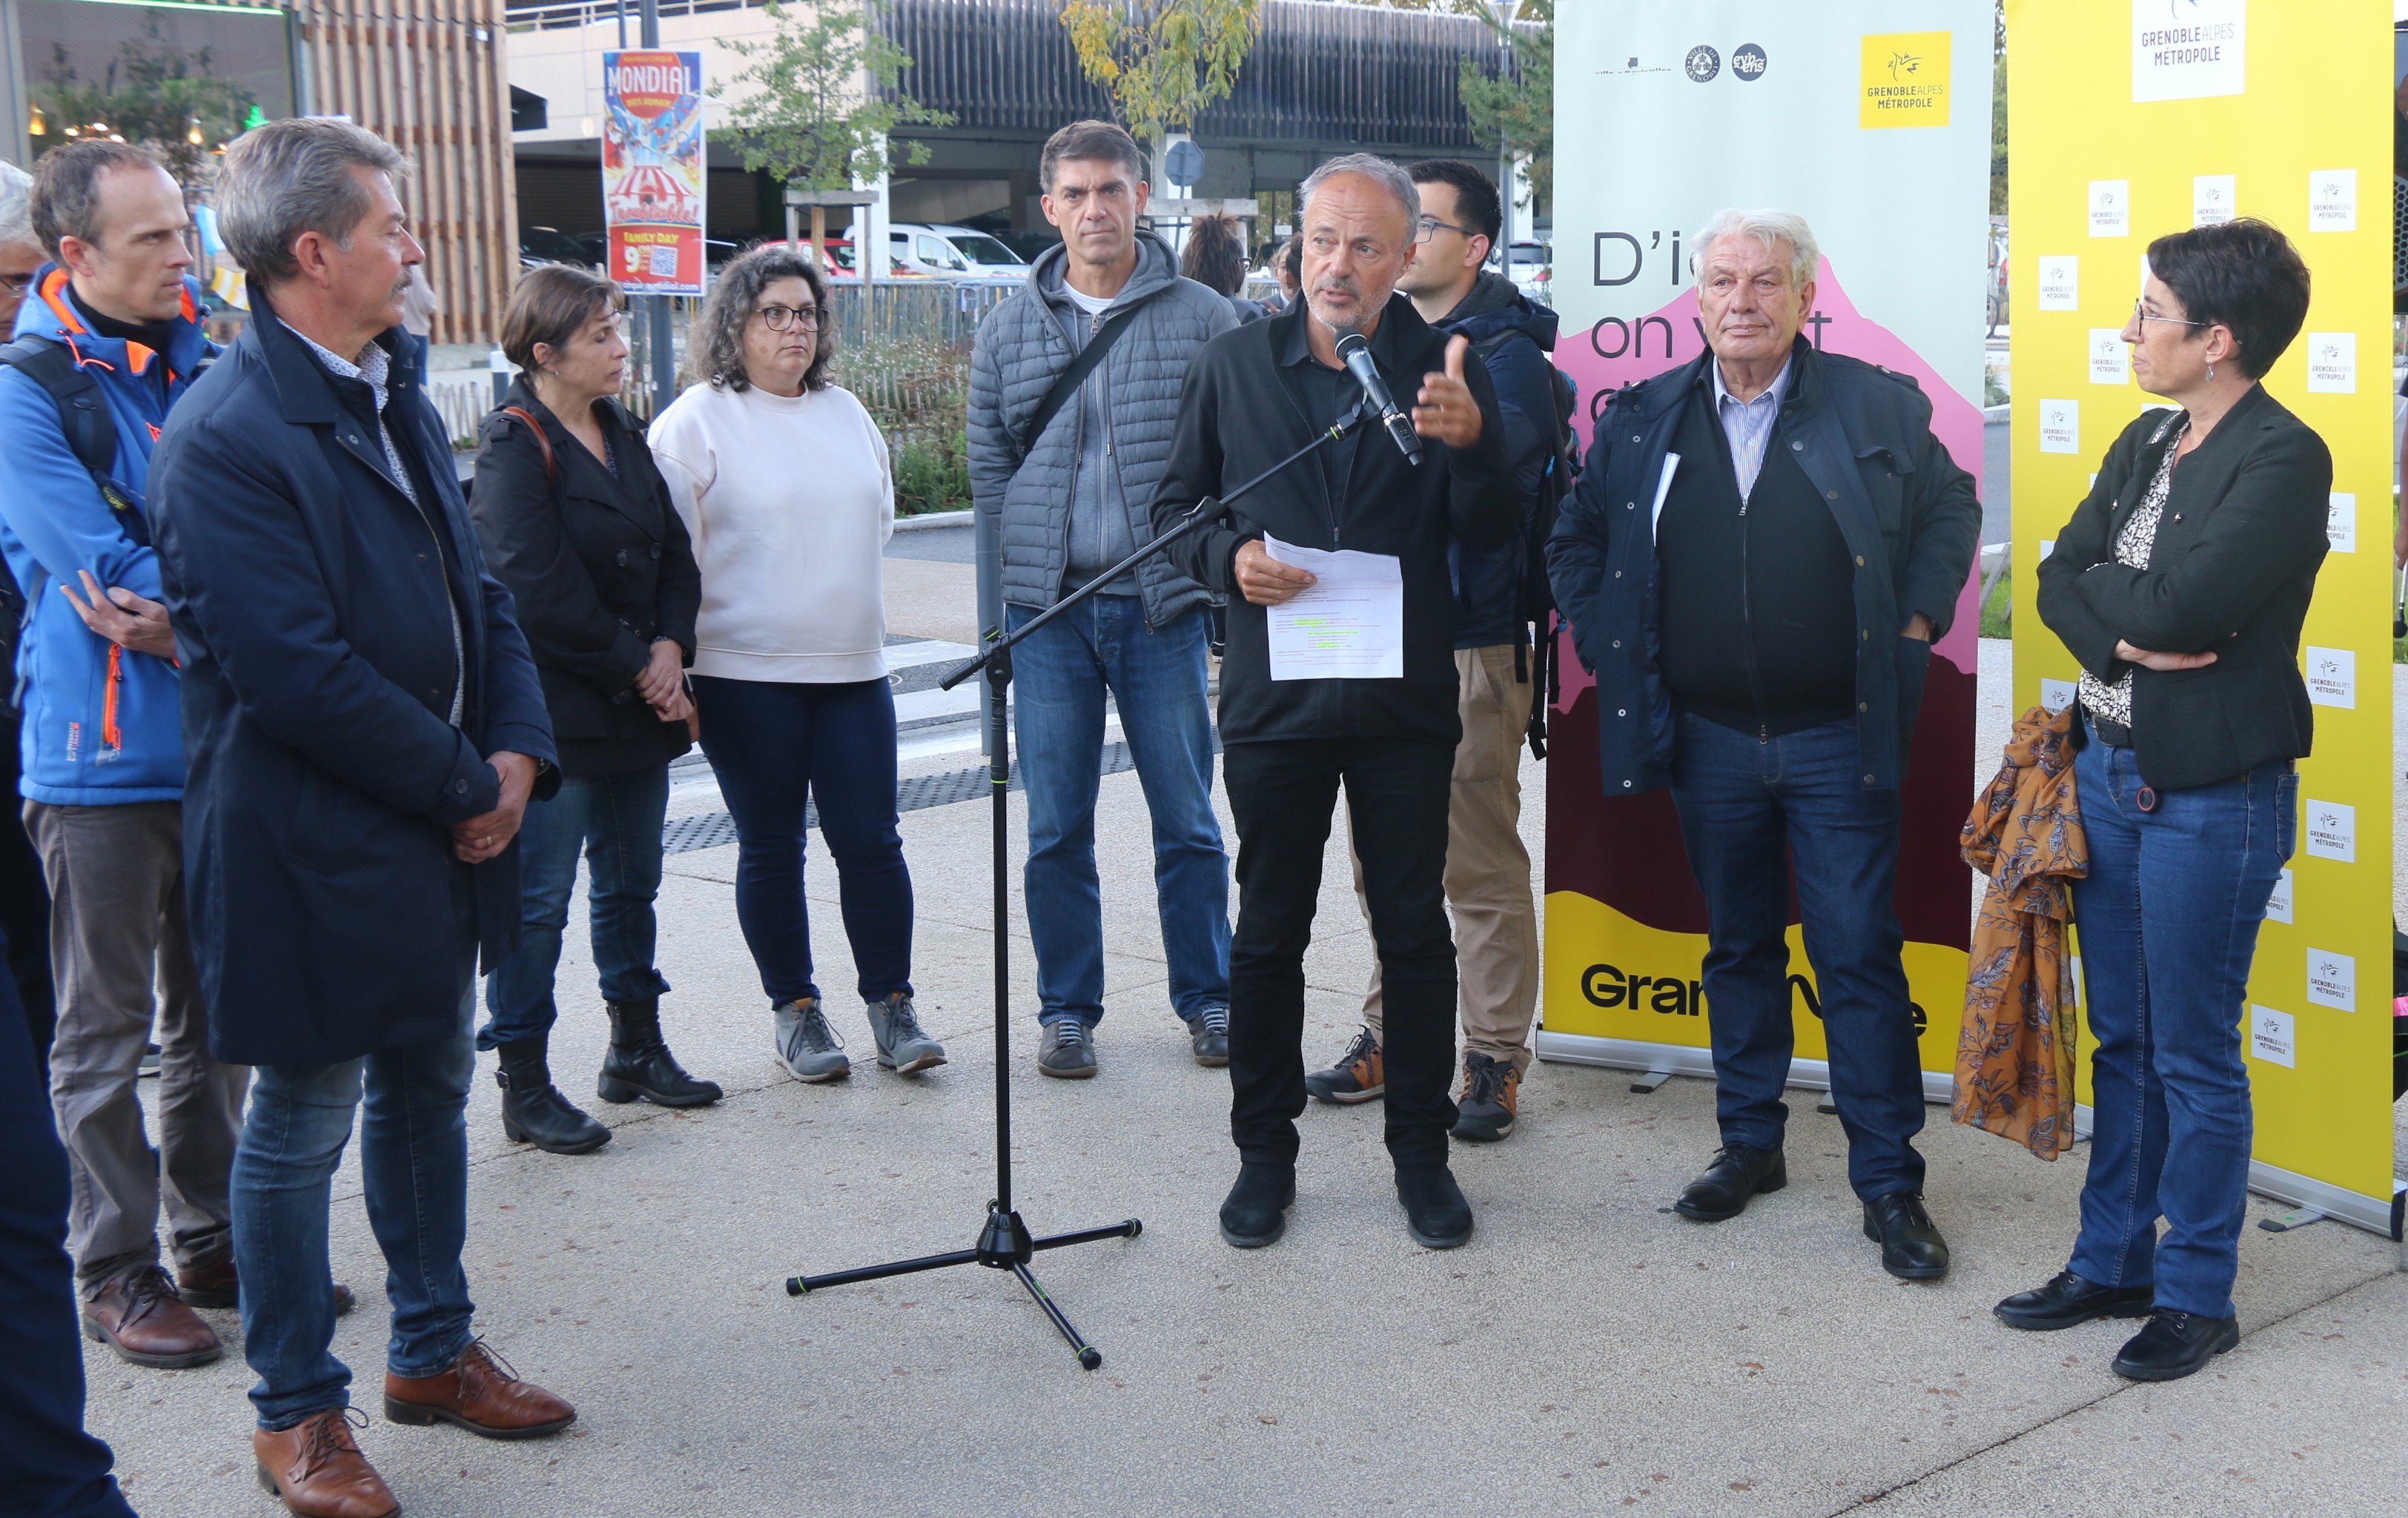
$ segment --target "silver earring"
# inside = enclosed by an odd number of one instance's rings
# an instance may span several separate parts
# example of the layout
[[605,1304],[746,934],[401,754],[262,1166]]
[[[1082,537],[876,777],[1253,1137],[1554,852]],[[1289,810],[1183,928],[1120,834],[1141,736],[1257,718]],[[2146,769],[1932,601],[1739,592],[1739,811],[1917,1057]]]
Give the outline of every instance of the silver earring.
[[2206,377],[2208,380],[2213,381],[2215,377],[2215,367],[2212,361],[2207,365]]

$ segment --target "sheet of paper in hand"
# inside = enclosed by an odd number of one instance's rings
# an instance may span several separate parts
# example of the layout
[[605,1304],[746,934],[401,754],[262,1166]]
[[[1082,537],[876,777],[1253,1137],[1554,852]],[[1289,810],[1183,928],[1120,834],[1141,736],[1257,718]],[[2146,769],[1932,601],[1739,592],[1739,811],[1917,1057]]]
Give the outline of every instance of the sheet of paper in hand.
[[1403,604],[1400,559],[1352,551],[1320,551],[1285,544],[1266,534],[1264,550],[1275,561],[1308,570],[1317,581],[1285,604],[1267,608],[1270,673],[1274,680],[1326,679],[1401,679]]

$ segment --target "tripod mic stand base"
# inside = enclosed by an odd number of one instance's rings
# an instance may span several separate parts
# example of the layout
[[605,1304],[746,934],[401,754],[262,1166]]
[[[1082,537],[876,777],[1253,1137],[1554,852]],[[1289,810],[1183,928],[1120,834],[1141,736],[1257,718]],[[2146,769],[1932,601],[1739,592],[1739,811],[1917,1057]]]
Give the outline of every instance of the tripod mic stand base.
[[1116,1224],[1033,1239],[1018,1213],[992,1201],[976,1248],[814,1276],[796,1276],[785,1282],[786,1294],[795,1297],[829,1287],[966,1265],[1010,1270],[1033,1297],[1073,1351],[1079,1366],[1091,1371],[1103,1364],[1100,1352],[1088,1343],[1030,1271],[1027,1263],[1036,1252],[1111,1239],[1135,1239],[1142,1232],[1141,1221],[1132,1218]]

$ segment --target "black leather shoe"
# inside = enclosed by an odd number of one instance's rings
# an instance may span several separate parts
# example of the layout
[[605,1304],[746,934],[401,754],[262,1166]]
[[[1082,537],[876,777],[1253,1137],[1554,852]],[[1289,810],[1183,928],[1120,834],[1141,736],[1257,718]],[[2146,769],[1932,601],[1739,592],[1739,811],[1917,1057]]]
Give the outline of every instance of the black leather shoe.
[[1884,1268],[1898,1279],[1913,1281],[1935,1280],[1946,1275],[1950,1262],[1949,1250],[1918,1194],[1898,1193],[1864,1203],[1864,1236],[1881,1244]]
[[2061,1271],[2042,1287],[2015,1294],[2000,1301],[1993,1310],[1996,1316],[2014,1327],[2036,1331],[2051,1331],[2078,1325],[2102,1317],[2138,1318],[2150,1314],[2154,1287],[2108,1287],[2090,1282],[2069,1269]]
[[1474,1221],[1470,1207],[1445,1164],[1399,1166],[1396,1172],[1396,1188],[1407,1215],[1409,1233],[1415,1242],[1427,1249],[1445,1250],[1461,1246],[1472,1235]]
[[583,1154],[604,1146],[612,1137],[609,1129],[573,1105],[553,1086],[548,1069],[546,1038],[538,1038],[498,1045],[499,1066],[494,1075],[503,1091],[502,1117],[506,1138],[557,1154]]
[[1754,1196],[1780,1191],[1786,1185],[1785,1159],[1782,1152],[1727,1143],[1721,1148],[1704,1173],[1683,1190],[1675,1204],[1676,1212],[1698,1222],[1720,1222],[1740,1214]]
[[1251,1161],[1241,1163],[1240,1176],[1220,1209],[1220,1229],[1226,1242],[1239,1249],[1256,1249],[1275,1242],[1284,1234],[1285,1210],[1295,1198],[1295,1173],[1293,1166]]
[[672,1109],[706,1105],[721,1099],[724,1091],[717,1083],[695,1078],[682,1069],[661,1036],[657,997],[635,1001],[604,1003],[613,1033],[597,1082],[597,1094],[602,1100],[621,1105],[641,1097]]
[[2210,1319],[2181,1310],[2160,1309],[2152,1312],[2148,1325],[2127,1342],[2112,1365],[2115,1372],[2130,1380],[2156,1382],[2181,1379],[2204,1368],[2214,1356],[2236,1347],[2240,1339],[2236,1318]]

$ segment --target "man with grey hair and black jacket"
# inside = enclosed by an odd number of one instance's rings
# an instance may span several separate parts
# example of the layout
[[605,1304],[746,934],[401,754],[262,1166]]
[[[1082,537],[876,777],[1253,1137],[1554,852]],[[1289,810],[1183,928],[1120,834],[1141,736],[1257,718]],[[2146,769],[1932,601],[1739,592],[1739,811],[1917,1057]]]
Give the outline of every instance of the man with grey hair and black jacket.
[[1975,554],[1981,514],[1972,481],[1931,432],[1932,405],[1912,380],[1800,338],[1816,296],[1817,247],[1805,221],[1788,212],[1724,210],[1691,241],[1706,354],[1615,394],[1598,422],[1583,476],[1547,546],[1552,585],[1584,664],[1596,672],[1603,795],[1625,797],[1669,785],[1710,924],[1702,982],[1711,1018],[1721,1149],[1673,1210],[1700,1224],[1726,1221],[1787,1181],[1783,1145],[1794,1036],[1786,930],[1792,882],[1819,990],[1832,1094],[1849,1143],[1849,1178],[1885,1269],[1901,1280],[1935,1280],[1948,1270],[1949,1250],[1923,1204],[1924,1162],[1912,1144],[1924,1121],[1923,1080],[1894,895],[1901,823],[1900,791],[1935,638],[1946,632]]
[[[1149,537],[1149,508],[1163,473],[1187,368],[1207,341],[1238,324],[1226,298],[1181,276],[1168,245],[1135,225],[1149,197],[1137,144],[1120,126],[1089,120],[1056,131],[1041,153],[1042,205],[1064,242],[1038,257],[1026,283],[983,320],[973,351],[968,423],[969,466],[980,527],[981,624],[1014,630],[1132,552]],[[1185,1023],[1197,1064],[1227,1064],[1227,864],[1211,800],[1212,735],[1207,709],[1206,590],[1158,554],[1023,644],[1013,655],[1016,723],[1028,801],[1027,915],[1039,968],[1041,1074],[1080,1080],[1096,1073],[1094,1028],[1103,1013],[1104,952],[1094,827],[1107,694],[1114,704],[1152,814],[1159,914],[1172,1009]]]
[[[1390,395],[1412,408],[1412,455],[1375,417],[1268,478],[1218,521],[1180,539],[1169,551],[1184,570],[1232,596],[1219,712],[1227,789],[1240,837],[1240,914],[1231,952],[1231,1126],[1241,1169],[1219,1214],[1224,1239],[1238,1248],[1262,1248],[1281,1237],[1296,1188],[1297,1121],[1307,1096],[1301,1048],[1305,955],[1337,795],[1343,785],[1384,985],[1387,1080],[1386,1138],[1411,1237],[1426,1248],[1454,1248],[1470,1237],[1473,1214],[1447,1166],[1456,967],[1442,895],[1452,773],[1460,733],[1449,539],[1484,551],[1509,540],[1522,522],[1494,386],[1465,338],[1436,331],[1395,288],[1413,251],[1421,203],[1413,180],[1396,164],[1360,153],[1325,163],[1299,187],[1303,301],[1213,341],[1190,372],[1154,523],[1166,528],[1364,411],[1367,393],[1340,359],[1358,343]],[[1334,666],[1297,644],[1316,638],[1313,605],[1282,610],[1318,583],[1307,561],[1355,569],[1395,588],[1393,614],[1358,623],[1354,657]]]

